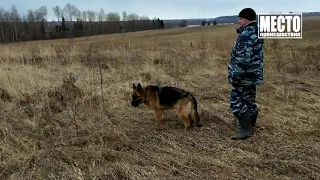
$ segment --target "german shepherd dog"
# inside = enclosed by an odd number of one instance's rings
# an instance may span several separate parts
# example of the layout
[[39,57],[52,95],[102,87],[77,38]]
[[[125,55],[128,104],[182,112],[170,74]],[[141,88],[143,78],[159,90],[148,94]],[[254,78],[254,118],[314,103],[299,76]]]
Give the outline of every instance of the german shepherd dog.
[[135,107],[139,107],[139,104],[144,104],[151,109],[155,110],[155,115],[156,125],[159,126],[163,121],[163,111],[166,110],[176,109],[179,116],[181,120],[183,120],[185,128],[184,129],[185,131],[189,130],[194,123],[196,123],[197,127],[201,127],[200,120],[197,108],[197,101],[195,97],[190,93],[182,89],[176,87],[164,86],[163,87],[154,85],[148,85],[143,88],[139,82],[137,86],[133,83],[133,91],[131,105]]

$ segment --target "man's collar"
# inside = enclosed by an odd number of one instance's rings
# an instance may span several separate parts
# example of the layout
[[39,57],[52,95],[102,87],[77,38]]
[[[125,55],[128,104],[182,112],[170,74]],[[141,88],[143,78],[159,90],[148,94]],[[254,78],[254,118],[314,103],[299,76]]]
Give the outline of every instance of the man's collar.
[[256,24],[256,20],[254,20],[250,22],[249,23],[242,27],[237,28],[236,30],[239,35],[246,27],[253,25],[251,24]]

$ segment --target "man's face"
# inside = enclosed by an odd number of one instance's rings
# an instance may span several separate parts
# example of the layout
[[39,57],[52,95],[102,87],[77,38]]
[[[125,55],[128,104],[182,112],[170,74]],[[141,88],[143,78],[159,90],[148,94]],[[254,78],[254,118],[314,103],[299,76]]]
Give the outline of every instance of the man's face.
[[239,16],[238,23],[240,26],[241,27],[242,27],[249,23],[250,21],[244,18],[240,17]]

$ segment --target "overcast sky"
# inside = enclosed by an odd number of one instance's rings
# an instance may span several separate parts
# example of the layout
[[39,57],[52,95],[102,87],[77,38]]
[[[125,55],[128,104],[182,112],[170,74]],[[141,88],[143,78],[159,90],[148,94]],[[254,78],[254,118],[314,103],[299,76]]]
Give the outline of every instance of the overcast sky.
[[52,9],[53,6],[58,5],[62,8],[69,2],[75,5],[80,10],[91,10],[99,12],[100,8],[103,8],[105,13],[112,12],[117,12],[121,14],[122,10],[128,13],[136,13],[139,15],[146,15],[150,18],[157,17],[161,19],[201,18],[212,18],[227,15],[236,15],[242,9],[246,7],[250,7],[256,10],[257,13],[274,12],[305,12],[320,11],[320,0],[307,0],[303,1],[293,0],[159,0],[84,0],[17,0],[1,0],[0,7],[8,10],[11,9],[12,5],[15,5],[20,14],[26,13],[28,9],[36,9],[43,5],[47,6],[48,12],[48,20],[50,21],[56,19]]

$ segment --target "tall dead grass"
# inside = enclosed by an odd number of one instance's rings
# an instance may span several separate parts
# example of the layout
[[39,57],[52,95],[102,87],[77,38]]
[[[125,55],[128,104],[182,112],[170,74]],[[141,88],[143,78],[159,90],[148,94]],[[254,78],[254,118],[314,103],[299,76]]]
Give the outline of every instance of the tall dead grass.
[[[320,120],[319,82],[318,39],[320,32],[316,21],[305,22],[304,39],[295,41],[267,40],[265,48],[265,83],[258,88],[257,100],[260,111],[258,125],[254,137],[242,142],[234,142],[229,139],[236,131],[235,121],[229,110],[229,95],[230,87],[227,83],[227,67],[230,51],[237,35],[233,25],[162,30],[98,36],[68,40],[42,41],[2,46],[0,50],[0,115],[3,119],[0,123],[0,179],[188,179],[271,179],[319,179],[320,175],[319,156]],[[183,125],[174,112],[165,112],[165,122],[159,131],[154,126],[154,113],[142,106],[138,108],[130,108],[131,85],[134,81],[144,84],[172,85],[184,88],[196,94],[199,104],[200,116],[204,126],[201,130],[193,130],[187,134],[183,130]]]

